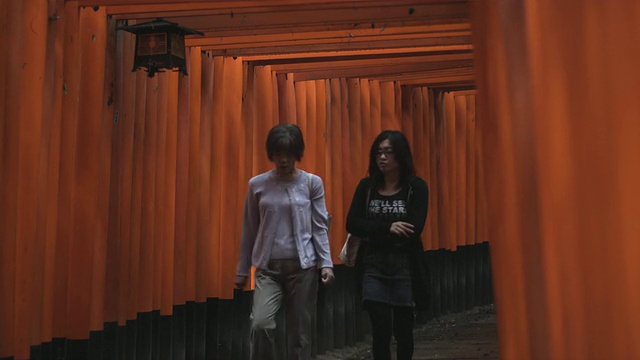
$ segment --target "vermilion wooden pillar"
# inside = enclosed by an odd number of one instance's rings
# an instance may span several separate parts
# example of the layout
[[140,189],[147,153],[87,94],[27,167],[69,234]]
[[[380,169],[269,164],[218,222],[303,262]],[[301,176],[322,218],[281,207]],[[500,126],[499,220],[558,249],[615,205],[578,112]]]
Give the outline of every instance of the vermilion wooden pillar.
[[517,1],[474,1],[474,31],[476,39],[479,107],[481,111],[480,134],[483,147],[482,160],[488,197],[489,235],[492,241],[492,257],[501,357],[507,359],[629,359],[640,357],[640,282],[636,280],[640,269],[639,254],[640,212],[640,102],[640,71],[637,65],[640,54],[640,3],[629,1],[586,1],[521,0]]
[[237,160],[246,158],[246,147],[247,139],[244,133],[245,125],[242,121],[242,87],[243,67],[241,58],[224,57],[223,64],[222,80],[219,87],[225,86],[223,102],[224,106],[220,114],[224,120],[218,139],[222,143],[217,157],[221,162],[224,170],[220,184],[221,203],[216,222],[220,223],[219,247],[215,252],[219,258],[225,260],[220,262],[219,276],[215,281],[217,285],[215,295],[221,298],[232,298],[235,274],[241,231],[240,225],[244,203],[244,196],[247,186],[247,182],[237,180],[247,178],[244,161]]

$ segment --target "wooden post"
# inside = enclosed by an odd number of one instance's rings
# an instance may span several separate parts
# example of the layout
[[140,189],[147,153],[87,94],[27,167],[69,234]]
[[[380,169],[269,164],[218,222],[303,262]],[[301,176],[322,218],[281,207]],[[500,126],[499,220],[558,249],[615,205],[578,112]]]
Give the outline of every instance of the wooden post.
[[640,94],[637,61],[640,50],[638,42],[640,6],[636,2],[523,0],[507,2],[473,2],[478,76],[478,94],[483,167],[488,203],[488,230],[492,242],[491,253],[498,318],[501,357],[524,359],[553,358],[640,358],[640,343],[636,340],[640,321],[640,285],[634,278],[640,271],[636,255],[640,248],[637,236],[640,226],[636,216],[640,211],[640,163],[637,158],[640,148],[640,127],[637,98]]

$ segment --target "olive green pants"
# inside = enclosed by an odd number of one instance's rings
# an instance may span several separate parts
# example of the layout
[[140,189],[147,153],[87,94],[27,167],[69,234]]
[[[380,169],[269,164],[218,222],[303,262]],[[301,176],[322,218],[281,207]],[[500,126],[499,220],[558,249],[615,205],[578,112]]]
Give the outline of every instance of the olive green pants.
[[[296,360],[304,360],[311,359],[311,343],[313,318],[316,311],[318,284],[318,268],[301,269],[298,259],[294,260],[275,260],[270,262],[268,269],[257,269],[256,274],[256,285],[253,297],[253,304],[251,316],[251,360],[269,360],[281,359],[278,354],[281,348],[287,348],[287,359]],[[286,347],[276,344],[276,316],[283,305],[285,312],[286,340]]]

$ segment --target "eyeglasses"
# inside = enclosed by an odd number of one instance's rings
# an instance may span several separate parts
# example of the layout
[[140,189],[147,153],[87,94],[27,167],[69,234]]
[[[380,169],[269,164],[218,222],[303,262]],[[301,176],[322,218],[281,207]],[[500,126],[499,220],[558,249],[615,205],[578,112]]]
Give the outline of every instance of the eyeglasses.
[[390,148],[387,148],[383,149],[378,149],[376,156],[380,157],[381,156],[384,154],[387,157],[394,155],[394,150]]

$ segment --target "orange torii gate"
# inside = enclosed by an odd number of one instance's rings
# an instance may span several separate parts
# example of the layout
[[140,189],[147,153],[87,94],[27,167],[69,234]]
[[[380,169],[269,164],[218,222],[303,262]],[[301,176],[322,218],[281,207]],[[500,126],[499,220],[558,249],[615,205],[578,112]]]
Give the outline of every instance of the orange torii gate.
[[[152,312],[166,319],[179,306],[231,299],[242,200],[248,177],[270,167],[263,150],[266,131],[276,122],[298,122],[308,139],[308,151],[301,166],[324,177],[333,222],[331,248],[336,255],[344,238],[344,218],[356,180],[365,174],[369,141],[385,128],[402,129],[412,142],[419,170],[432,189],[428,223],[423,240],[430,253],[446,252],[449,259],[490,240],[501,352],[506,359],[631,358],[640,356],[640,344],[636,340],[640,286],[635,280],[640,189],[638,155],[640,128],[637,105],[638,5],[627,2],[569,0],[471,1],[475,55],[470,59],[467,23],[438,24],[448,18],[467,19],[468,1],[416,2],[397,0],[389,14],[408,14],[402,6],[425,6],[444,18],[424,17],[431,23],[395,33],[388,42],[419,48],[428,55],[420,65],[405,59],[376,59],[395,50],[371,49],[371,58],[342,67],[338,61],[323,66],[270,54],[269,62],[257,55],[259,47],[246,48],[242,56],[226,56],[214,45],[194,42],[189,52],[189,77],[167,72],[150,79],[142,72],[132,74],[133,35],[116,32],[113,12],[133,19],[130,6],[116,0],[55,1],[21,0],[0,3],[0,24],[9,52],[0,59],[0,356],[27,359],[32,348],[59,339],[86,341],[109,326],[125,328],[133,321],[150,321]],[[450,271],[435,278],[438,304],[445,312],[468,291],[469,281],[484,257],[468,269],[462,260],[457,282]],[[191,11],[199,6],[222,7],[222,2],[144,1],[136,5],[136,11],[168,9]],[[381,2],[358,0],[368,16],[382,16],[375,9]],[[241,347],[226,328],[224,346]],[[305,19],[313,19],[299,1],[290,1]],[[312,44],[304,55],[327,50],[327,44]],[[382,74],[389,60],[403,73]],[[372,40],[371,29],[357,29],[356,35]],[[327,36],[354,35],[341,28]],[[435,60],[429,51],[450,52]],[[449,35],[437,39],[434,28]],[[477,77],[478,91],[468,85]]]

